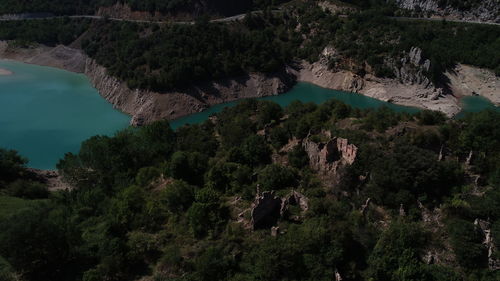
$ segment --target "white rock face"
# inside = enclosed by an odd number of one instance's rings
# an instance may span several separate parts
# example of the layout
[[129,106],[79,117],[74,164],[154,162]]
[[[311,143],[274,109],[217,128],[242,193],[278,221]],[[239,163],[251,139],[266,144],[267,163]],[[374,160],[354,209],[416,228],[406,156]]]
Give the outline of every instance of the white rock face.
[[396,0],[396,2],[401,8],[411,10],[430,12],[434,15],[441,16],[451,19],[456,19],[470,21],[476,21],[487,22],[500,23],[500,0],[484,0],[472,7],[466,10],[459,10],[458,8],[450,6],[439,7],[438,0]]
[[418,6],[421,10],[426,11],[437,11],[438,9],[438,5],[437,1],[433,0],[397,0],[397,4],[402,8],[411,10],[418,9]]

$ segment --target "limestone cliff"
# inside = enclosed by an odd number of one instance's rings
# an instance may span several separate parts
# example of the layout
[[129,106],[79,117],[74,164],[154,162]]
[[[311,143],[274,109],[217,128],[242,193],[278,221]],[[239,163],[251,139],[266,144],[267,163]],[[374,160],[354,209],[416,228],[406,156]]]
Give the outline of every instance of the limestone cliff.
[[455,96],[443,94],[441,89],[436,88],[425,76],[424,73],[429,66],[430,62],[422,58],[420,49],[416,48],[412,48],[408,53],[403,55],[400,62],[396,63],[394,59],[388,62],[388,66],[392,68],[397,79],[387,78],[381,78],[369,73],[363,76],[358,75],[351,71],[333,68],[330,67],[330,61],[338,55],[334,48],[330,46],[325,48],[317,62],[312,64],[304,61],[301,65],[295,68],[295,74],[298,80],[315,84],[319,86],[332,89],[358,93],[381,100],[403,105],[441,111],[449,116],[453,116],[461,110],[458,104],[458,100]]
[[102,96],[117,108],[126,113],[132,115],[131,125],[140,125],[162,119],[174,119],[203,110],[212,105],[241,99],[276,95],[287,91],[293,83],[292,77],[286,73],[282,73],[274,75],[252,74],[235,78],[203,83],[189,88],[184,91],[161,93],[137,89],[129,89],[126,84],[114,77],[108,75],[105,68],[99,65],[93,59],[86,59],[85,72],[92,84],[98,89]]
[[450,19],[456,19],[470,21],[476,21],[500,23],[500,2],[497,0],[486,0],[478,1],[468,6],[459,7],[459,6],[446,5],[446,1],[430,0],[396,0],[396,2],[401,8],[425,13],[431,15],[443,16]]

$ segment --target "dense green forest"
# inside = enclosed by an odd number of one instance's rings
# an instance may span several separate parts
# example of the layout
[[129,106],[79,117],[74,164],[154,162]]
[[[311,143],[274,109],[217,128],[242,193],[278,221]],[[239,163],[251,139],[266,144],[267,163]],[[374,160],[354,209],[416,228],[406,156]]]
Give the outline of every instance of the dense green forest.
[[[97,60],[100,64],[106,66],[110,73],[128,82],[129,87],[150,88],[156,90],[167,90],[192,84],[200,81],[235,76],[251,72],[271,72],[279,70],[294,57],[294,50],[298,47],[300,40],[299,34],[294,34],[283,28],[265,22],[262,18],[249,19],[249,27],[233,28],[220,24],[211,24],[201,21],[194,25],[171,25],[163,27],[145,25],[141,26],[131,23],[108,23],[102,22],[93,26],[92,36],[83,42],[82,46],[86,53]],[[145,33],[150,35],[146,37],[140,35]]]
[[5,40],[14,41],[14,46],[23,47],[27,47],[33,44],[42,44],[50,46],[54,46],[60,44],[69,45],[90,27],[90,20],[84,19],[77,19],[61,18],[61,19],[17,21],[0,21],[0,40]]
[[[451,120],[436,112],[423,111],[414,115],[395,113],[386,108],[363,111],[332,100],[320,106],[296,102],[283,109],[274,103],[249,100],[225,110],[202,124],[184,126],[173,132],[165,120],[137,129],[125,129],[113,137],[97,136],[84,141],[78,154],[69,153],[57,164],[60,171],[74,188],[68,191],[52,192],[48,199],[33,192],[15,192],[14,183],[23,177],[25,161],[11,151],[0,150],[1,196],[31,198],[31,203],[0,218],[0,266],[3,280],[136,280],[148,275],[145,280],[333,280],[337,272],[345,280],[445,280],[483,281],[498,280],[500,272],[488,270],[488,247],[483,244],[484,234],[475,219],[489,223],[494,243],[500,235],[500,112],[487,111],[469,115],[459,120]],[[250,208],[258,189],[260,193],[273,190],[277,196],[284,197],[293,190],[308,198],[308,208],[304,210],[293,204],[276,222],[280,229],[272,236],[269,227],[252,230]],[[330,136],[343,137],[358,148],[355,160],[325,174],[311,162],[305,143],[325,144],[330,140]],[[492,258],[497,259],[500,253],[494,248]]]
[[0,15],[4,14],[25,13],[50,13],[58,15],[93,14],[101,7],[108,7],[118,3],[128,4],[132,10],[152,12],[160,12],[165,14],[188,13],[224,15],[228,16],[247,12],[254,9],[260,9],[270,7],[288,1],[282,0],[239,0],[237,1],[227,0],[130,0],[55,0],[51,1],[43,0],[0,0]]
[[280,12],[267,11],[261,14],[250,14],[241,22],[228,24],[210,23],[202,16],[194,25],[172,24],[143,24],[102,20],[95,21],[63,19],[38,21],[0,22],[0,40],[16,40],[25,44],[36,42],[52,45],[57,44],[68,44],[86,31],[81,44],[86,53],[108,69],[111,74],[128,83],[129,87],[166,91],[181,88],[207,80],[220,79],[253,72],[271,73],[283,70],[286,65],[305,59],[311,62],[317,61],[322,50],[329,45],[334,46],[338,53],[329,63],[331,67],[350,70],[362,76],[369,72],[382,76],[393,77],[393,72],[387,64],[388,60],[397,61],[414,46],[423,49],[423,57],[431,60],[431,69],[425,74],[436,84],[442,83],[442,74],[459,62],[491,69],[500,75],[500,28],[496,26],[452,23],[446,22],[399,21],[390,17],[394,12],[394,8],[381,6],[355,13],[346,18],[336,16],[308,4],[299,2],[282,8]]
[[423,50],[423,55],[431,60],[431,69],[428,75],[434,82],[438,82],[441,73],[449,69],[457,63],[469,64],[491,69],[500,75],[500,53],[496,50],[500,49],[500,27],[496,26],[452,23],[444,21],[440,23],[424,22],[403,22],[388,18],[384,15],[387,11],[381,13],[368,11],[353,15],[338,31],[333,45],[340,49],[346,57],[353,58],[360,62],[366,62],[382,71],[384,58],[401,56],[401,51],[408,51],[412,46],[417,46]]
[[[431,68],[427,75],[435,82],[440,82],[441,74],[458,62],[493,69],[500,75],[500,28],[496,26],[426,22],[402,22],[387,18],[391,10],[372,10],[355,14],[347,19],[341,18],[304,5],[298,5],[283,15],[271,13],[249,16],[242,24],[229,26],[218,24],[199,23],[193,26],[174,25],[165,27],[137,25],[128,23],[101,23],[95,27],[96,33],[82,44],[87,53],[109,69],[112,74],[128,82],[130,87],[148,88],[156,90],[166,90],[210,79],[224,78],[251,71],[268,72],[279,71],[286,64],[298,59],[318,60],[318,55],[326,45],[331,44],[340,52],[340,57],[334,58],[341,68],[346,68],[363,75],[366,63],[372,66],[378,76],[392,76],[385,63],[386,58],[398,58],[416,45],[423,50],[424,56],[431,60]],[[353,68],[350,60],[357,62]]]

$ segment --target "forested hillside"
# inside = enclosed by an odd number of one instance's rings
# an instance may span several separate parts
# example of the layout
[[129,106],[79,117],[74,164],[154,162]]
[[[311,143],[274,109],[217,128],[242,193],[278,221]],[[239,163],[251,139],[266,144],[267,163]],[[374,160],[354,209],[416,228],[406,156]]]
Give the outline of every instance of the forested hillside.
[[187,13],[198,14],[231,15],[244,13],[253,9],[260,9],[279,4],[287,1],[255,0],[240,0],[236,1],[226,0],[120,0],[56,0],[52,1],[40,0],[0,0],[0,15],[4,14],[25,13],[52,13],[57,15],[94,14],[101,7],[108,7],[118,3],[125,4],[131,7],[134,11],[158,12],[166,14]]
[[[0,219],[0,266],[3,280],[168,280],[334,280],[338,275],[344,280],[459,280],[490,281],[499,279],[497,240],[500,235],[500,191],[500,113],[491,111],[473,114],[459,120],[450,120],[435,112],[424,111],[415,115],[399,114],[384,108],[374,111],[359,111],[334,100],[319,106],[296,102],[284,109],[273,103],[248,100],[233,108],[229,108],[202,124],[185,126],[173,132],[166,121],[139,128],[121,131],[113,137],[97,136],[84,142],[79,153],[66,155],[58,164],[58,168],[73,186],[72,190],[52,193],[48,200],[34,201]],[[13,152],[0,151],[2,178],[2,195],[31,197],[13,191],[23,163]]]
[[350,70],[362,76],[368,73],[383,77],[394,77],[392,61],[399,61],[413,46],[423,49],[423,58],[430,60],[430,69],[424,74],[435,83],[443,83],[442,74],[458,62],[491,69],[500,75],[500,27],[494,26],[440,22],[400,21],[389,18],[393,11],[385,9],[368,10],[343,18],[324,12],[318,7],[298,4],[277,13],[267,12],[262,14],[250,15],[242,22],[229,24],[211,23],[201,19],[195,25],[169,24],[144,24],[109,21],[96,21],[69,19],[15,22],[0,22],[0,40],[13,40],[24,45],[34,42],[50,45],[70,43],[86,31],[81,46],[86,53],[108,69],[109,73],[128,83],[129,87],[166,91],[177,89],[204,81],[232,77],[251,72],[270,73],[283,70],[285,66],[304,59],[314,62],[326,46],[333,46],[338,53],[330,59],[330,68]]

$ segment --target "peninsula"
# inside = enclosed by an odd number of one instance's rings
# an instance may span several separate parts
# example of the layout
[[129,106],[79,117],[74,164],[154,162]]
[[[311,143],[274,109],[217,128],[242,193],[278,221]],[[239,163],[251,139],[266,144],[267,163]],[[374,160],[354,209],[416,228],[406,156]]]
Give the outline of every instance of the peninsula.
[[14,73],[9,70],[0,68],[0,75],[6,76],[7,75],[11,75]]

